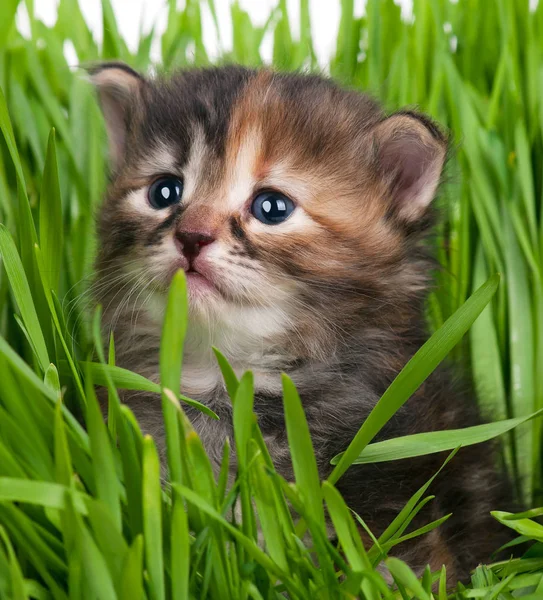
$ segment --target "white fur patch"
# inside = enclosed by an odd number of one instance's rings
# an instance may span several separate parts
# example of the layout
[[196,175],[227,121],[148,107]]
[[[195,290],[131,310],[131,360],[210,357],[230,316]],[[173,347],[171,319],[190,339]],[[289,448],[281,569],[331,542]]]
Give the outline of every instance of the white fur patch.
[[228,187],[227,196],[227,207],[230,212],[240,211],[250,197],[256,184],[255,173],[255,169],[260,147],[262,142],[261,132],[255,129],[247,133],[242,142],[236,156],[235,161],[229,170],[227,177],[227,183]]
[[152,148],[149,153],[139,165],[138,172],[142,177],[154,177],[163,174],[176,174],[178,170],[175,154],[165,143],[161,143],[158,147]]
[[265,178],[257,183],[260,187],[278,190],[292,200],[295,204],[296,208],[286,221],[276,225],[272,226],[262,223],[256,219],[251,219],[248,224],[250,228],[255,234],[264,235],[278,235],[301,232],[306,232],[311,228],[318,228],[318,226],[304,210],[304,204],[308,203],[311,199],[312,193],[310,186],[303,180],[292,176],[285,164],[277,163],[272,166]]
[[205,177],[205,160],[207,152],[207,146],[203,130],[199,127],[195,131],[188,160],[183,170],[184,176],[184,180],[183,201],[190,201],[201,179]]
[[289,217],[284,222],[274,225],[267,225],[254,218],[249,220],[247,224],[248,228],[257,235],[267,236],[268,235],[285,235],[293,233],[303,233],[313,228],[315,229],[319,227],[303,209],[299,204]]
[[126,204],[137,214],[146,216],[146,217],[155,221],[157,225],[164,220],[165,216],[163,212],[157,210],[151,206],[148,200],[148,187],[146,186],[130,192],[125,199]]

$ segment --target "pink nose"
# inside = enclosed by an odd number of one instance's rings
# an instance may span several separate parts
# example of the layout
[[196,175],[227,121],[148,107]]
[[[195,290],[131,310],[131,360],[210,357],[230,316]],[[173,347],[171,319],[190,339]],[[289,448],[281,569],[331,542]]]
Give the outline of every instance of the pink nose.
[[214,237],[204,233],[194,232],[178,231],[176,234],[176,238],[179,248],[186,258],[191,261],[199,255],[201,248],[212,243],[214,241]]

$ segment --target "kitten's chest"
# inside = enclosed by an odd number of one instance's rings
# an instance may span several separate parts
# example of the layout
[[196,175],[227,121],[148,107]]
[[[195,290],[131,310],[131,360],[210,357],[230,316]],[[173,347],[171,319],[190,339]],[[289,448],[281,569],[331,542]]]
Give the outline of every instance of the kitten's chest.
[[[189,417],[204,446],[216,473],[220,470],[225,440],[229,438],[232,447],[234,449],[233,404],[227,392],[219,368],[206,368],[201,365],[193,365],[188,362],[183,368],[181,386],[183,394],[204,404],[214,411],[220,419],[216,420],[193,408],[188,409]],[[269,451],[279,472],[285,476],[290,476],[290,461],[286,439],[283,415],[280,373],[273,373],[255,370],[253,374],[254,380],[254,411]],[[235,449],[231,457],[231,468],[233,474],[236,468]],[[243,374],[235,368],[238,378]]]
[[[231,405],[231,400],[228,396],[222,374],[218,365],[207,362],[195,362],[188,360],[183,363],[181,382],[181,390],[184,395],[204,403],[210,407],[224,405]],[[279,371],[266,370],[258,368],[252,368],[254,391],[256,398],[268,398],[277,396],[280,402],[281,396],[281,376]],[[245,370],[234,364],[232,366],[238,379],[242,376]]]

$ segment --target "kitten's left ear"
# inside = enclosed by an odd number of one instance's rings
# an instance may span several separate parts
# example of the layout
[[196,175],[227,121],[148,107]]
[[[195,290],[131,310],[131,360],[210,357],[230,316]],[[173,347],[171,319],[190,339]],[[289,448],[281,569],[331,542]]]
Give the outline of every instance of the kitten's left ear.
[[123,63],[112,63],[99,64],[88,69],[91,81],[94,85],[97,91],[100,104],[104,117],[108,135],[110,156],[114,170],[118,168],[125,154],[127,133],[134,124],[137,114],[145,81],[141,75]]
[[424,116],[404,111],[391,116],[380,123],[374,130],[374,140],[376,147],[377,168],[387,184],[391,201],[391,210],[403,221],[412,222],[422,217],[435,195],[440,179],[447,151],[447,140],[434,124]]

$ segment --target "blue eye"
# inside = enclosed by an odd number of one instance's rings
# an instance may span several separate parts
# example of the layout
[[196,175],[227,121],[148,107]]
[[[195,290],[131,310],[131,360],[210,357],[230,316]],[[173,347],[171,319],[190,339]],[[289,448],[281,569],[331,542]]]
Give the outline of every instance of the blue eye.
[[295,206],[292,200],[277,192],[270,191],[261,193],[255,197],[251,207],[251,211],[254,217],[263,223],[269,225],[273,225],[281,223],[287,219],[294,210]]
[[148,194],[149,202],[154,209],[163,209],[178,203],[181,199],[183,188],[183,184],[180,179],[173,177],[163,177],[153,182],[149,189]]

